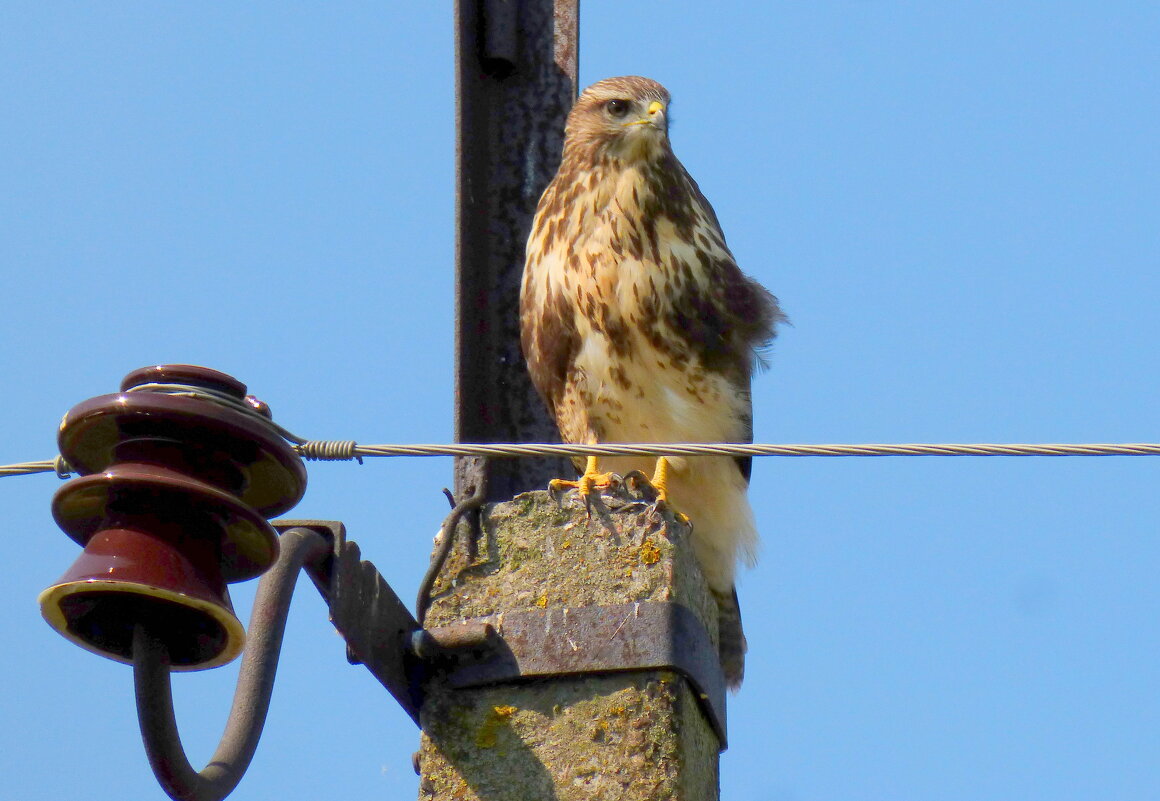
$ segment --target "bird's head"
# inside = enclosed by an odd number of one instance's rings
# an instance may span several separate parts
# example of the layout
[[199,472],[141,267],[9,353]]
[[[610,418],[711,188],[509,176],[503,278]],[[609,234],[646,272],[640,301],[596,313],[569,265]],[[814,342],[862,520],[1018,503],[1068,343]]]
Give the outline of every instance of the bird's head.
[[605,79],[587,88],[580,96],[568,117],[566,129],[565,153],[584,154],[592,158],[608,157],[630,161],[651,160],[668,150],[667,117],[670,95],[662,85],[650,79],[636,76]]

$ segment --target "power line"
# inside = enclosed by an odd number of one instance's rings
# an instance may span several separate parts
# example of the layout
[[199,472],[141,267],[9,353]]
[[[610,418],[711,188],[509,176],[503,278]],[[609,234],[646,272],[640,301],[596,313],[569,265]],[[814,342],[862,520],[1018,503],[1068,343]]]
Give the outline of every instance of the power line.
[[493,456],[497,457],[617,455],[672,456],[714,455],[723,456],[896,456],[935,455],[946,456],[1055,456],[1080,455],[1160,455],[1160,443],[1086,444],[762,444],[744,443],[605,443],[588,445],[580,444],[505,444],[409,445],[355,446],[352,452],[358,456]]
[[[591,444],[514,443],[396,444],[362,445],[349,441],[303,441],[294,447],[306,460],[359,460],[363,457],[423,457],[456,456],[517,457],[555,456],[576,457],[591,455],[606,456],[690,456],[705,455],[728,456],[839,457],[926,456],[1160,456],[1160,443],[1010,443],[813,444],[693,443],[611,443]],[[58,459],[0,466],[0,476],[55,472],[62,478],[68,478],[70,468]]]

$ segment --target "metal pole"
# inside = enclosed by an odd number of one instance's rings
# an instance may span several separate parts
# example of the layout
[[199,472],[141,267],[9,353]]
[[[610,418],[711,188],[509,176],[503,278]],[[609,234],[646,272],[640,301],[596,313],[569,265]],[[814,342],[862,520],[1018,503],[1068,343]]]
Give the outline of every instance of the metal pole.
[[[538,199],[560,162],[564,122],[577,93],[578,0],[456,0],[457,162],[457,211],[456,440],[460,442],[558,442],[558,433],[529,380],[519,343],[518,301],[526,239]],[[483,460],[459,457],[454,471],[457,499],[473,494],[487,470],[487,500],[503,500],[523,491],[543,487],[549,479],[566,475],[570,468],[562,458]]]

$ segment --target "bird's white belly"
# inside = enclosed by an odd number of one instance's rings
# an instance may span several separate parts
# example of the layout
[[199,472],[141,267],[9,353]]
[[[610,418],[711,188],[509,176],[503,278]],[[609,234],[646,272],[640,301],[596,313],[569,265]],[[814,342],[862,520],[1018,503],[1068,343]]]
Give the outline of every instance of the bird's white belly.
[[739,398],[736,389],[720,374],[702,372],[697,375],[672,367],[664,369],[659,364],[669,364],[669,357],[657,351],[637,336],[630,359],[614,355],[610,345],[601,336],[588,336],[575,362],[583,372],[584,389],[591,400],[588,412],[594,435],[605,441],[676,442],[710,442],[735,441],[746,436],[743,405],[748,398]]

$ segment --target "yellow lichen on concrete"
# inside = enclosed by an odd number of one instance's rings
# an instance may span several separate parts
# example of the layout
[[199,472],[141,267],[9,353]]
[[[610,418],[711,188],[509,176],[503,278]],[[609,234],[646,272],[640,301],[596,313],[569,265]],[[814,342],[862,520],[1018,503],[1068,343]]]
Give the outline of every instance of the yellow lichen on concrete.
[[661,555],[660,549],[653,543],[651,539],[645,539],[638,550],[638,557],[641,564],[650,565],[655,564],[660,561]]

